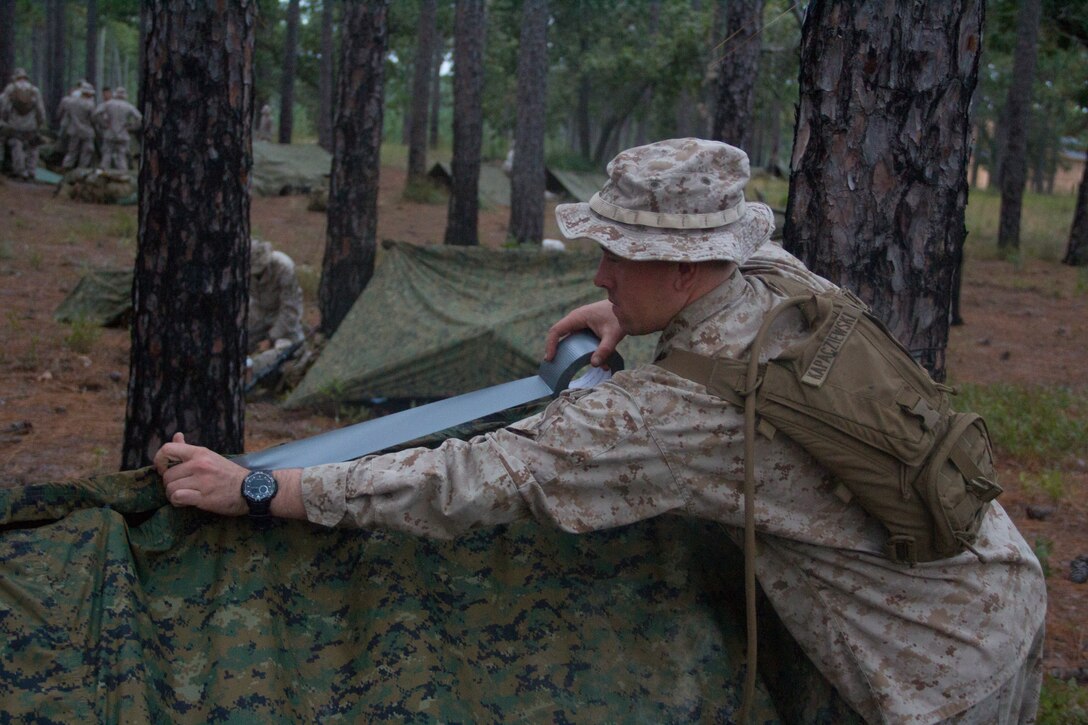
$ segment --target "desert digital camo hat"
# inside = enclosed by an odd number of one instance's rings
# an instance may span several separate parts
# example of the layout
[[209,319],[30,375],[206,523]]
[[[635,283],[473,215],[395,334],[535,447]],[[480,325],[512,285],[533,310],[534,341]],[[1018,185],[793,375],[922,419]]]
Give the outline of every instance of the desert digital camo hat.
[[266,241],[260,240],[256,238],[251,238],[250,264],[251,274],[256,275],[261,275],[270,263],[273,251],[272,244]]
[[609,181],[588,203],[562,204],[555,209],[560,231],[569,238],[585,237],[595,240],[612,253],[626,259],[689,262],[727,260],[742,263],[769,238],[774,228],[773,213],[765,204],[745,201],[743,190],[750,177],[749,159],[742,150],[724,143],[694,138],[661,141],[623,151],[608,164]]

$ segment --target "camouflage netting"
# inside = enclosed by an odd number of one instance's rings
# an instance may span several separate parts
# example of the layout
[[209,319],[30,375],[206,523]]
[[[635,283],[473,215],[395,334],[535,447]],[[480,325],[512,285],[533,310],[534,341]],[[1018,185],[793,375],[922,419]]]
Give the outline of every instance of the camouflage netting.
[[[735,610],[739,562],[720,526],[670,517],[583,537],[563,534],[531,522],[475,533],[451,542],[434,542],[390,534],[324,529],[302,523],[220,518],[166,506],[157,474],[146,470],[0,491],[0,691],[5,721],[64,722],[365,722],[391,720],[399,722],[729,722],[734,716],[743,681],[743,619]],[[757,721],[844,722],[842,703],[790,644],[766,635],[760,660],[779,711],[760,686]]]
[[[550,252],[537,248],[493,250],[487,248],[444,246],[423,247],[387,242],[374,276],[285,405],[292,408],[342,401],[364,401],[377,397],[429,399],[457,395],[534,374],[539,366],[546,332],[550,325],[578,305],[602,299],[605,294],[591,283],[600,257],[597,252]],[[619,349],[629,364],[651,359],[656,335],[624,340]]]

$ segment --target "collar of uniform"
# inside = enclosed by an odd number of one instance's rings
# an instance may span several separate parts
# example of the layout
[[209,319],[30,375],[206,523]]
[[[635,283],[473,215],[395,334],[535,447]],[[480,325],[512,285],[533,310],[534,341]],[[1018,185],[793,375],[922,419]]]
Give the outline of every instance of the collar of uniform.
[[698,346],[693,338],[693,332],[714,315],[719,314],[742,296],[746,283],[739,267],[730,278],[680,311],[669,323],[661,334],[655,353],[655,360],[660,359],[670,350],[676,347],[695,350]]

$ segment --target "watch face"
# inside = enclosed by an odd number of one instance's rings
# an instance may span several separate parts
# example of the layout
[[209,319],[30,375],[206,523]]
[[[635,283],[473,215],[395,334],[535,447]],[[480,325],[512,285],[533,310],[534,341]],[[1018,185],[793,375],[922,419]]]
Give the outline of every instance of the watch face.
[[277,490],[277,483],[271,474],[265,471],[254,471],[245,477],[242,490],[244,497],[249,500],[257,502],[269,501],[275,494]]

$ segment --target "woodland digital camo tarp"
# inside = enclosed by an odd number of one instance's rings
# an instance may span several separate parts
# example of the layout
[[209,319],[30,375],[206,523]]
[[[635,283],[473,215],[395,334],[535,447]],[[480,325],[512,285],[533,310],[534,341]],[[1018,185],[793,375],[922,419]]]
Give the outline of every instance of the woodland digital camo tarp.
[[54,312],[54,319],[59,322],[68,323],[83,322],[100,326],[122,326],[131,317],[133,271],[130,267],[125,269],[102,269],[92,270],[83,276]]
[[283,144],[260,141],[253,141],[252,189],[254,193],[261,196],[275,196],[297,194],[307,194],[313,189],[327,184],[327,178],[331,171],[332,154],[315,144]]
[[[573,536],[529,522],[474,533],[449,543],[391,534],[325,529],[302,523],[220,518],[166,506],[157,474],[146,470],[0,491],[0,721],[49,723],[546,722],[729,722],[735,714],[744,673],[739,561],[719,525],[667,517],[596,534]],[[759,661],[770,693],[760,684],[756,713],[758,722],[843,723],[852,717],[788,639],[765,632]]]
[[[284,404],[290,409],[332,402],[393,398],[433,399],[457,395],[534,374],[538,369],[548,328],[571,309],[604,298],[604,292],[592,284],[599,260],[599,252],[551,252],[538,248],[494,249],[440,245],[427,247],[387,242],[375,274],[305,377]],[[628,364],[651,361],[656,336],[625,339],[618,348]]]

